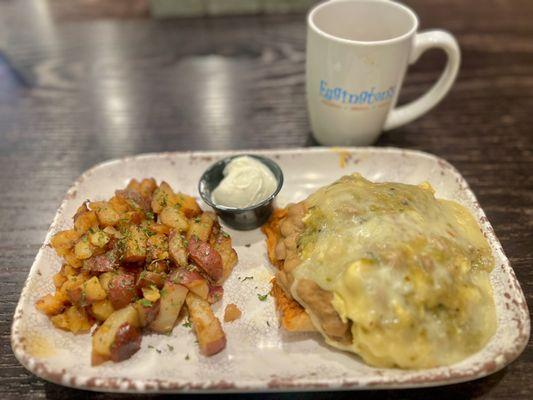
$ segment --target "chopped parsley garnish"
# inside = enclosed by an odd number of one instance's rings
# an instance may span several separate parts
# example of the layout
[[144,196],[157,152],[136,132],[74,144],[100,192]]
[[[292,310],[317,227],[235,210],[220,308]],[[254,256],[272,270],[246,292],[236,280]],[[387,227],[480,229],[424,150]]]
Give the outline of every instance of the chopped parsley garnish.
[[187,359],[187,362],[190,358],[189,354],[187,354],[185,358],[186,361]]
[[145,214],[147,218],[148,219],[153,221],[155,220],[155,216],[153,212],[151,211],[146,211]]
[[200,217],[195,217],[194,220],[195,223],[200,223],[201,220]]
[[258,299],[261,301],[266,301],[268,297],[268,292],[267,294],[261,295],[262,294],[257,294]]
[[144,298],[140,300],[139,299],[139,303],[144,307],[150,307],[152,306],[152,302],[149,300]]
[[187,328],[190,328],[192,325],[191,321],[189,320],[186,321],[186,322],[181,325],[185,327]]
[[169,344],[167,344],[167,346],[169,350],[169,351],[173,351],[174,349],[174,347]]
[[150,349],[154,349],[154,346],[150,345],[148,345],[149,350]]

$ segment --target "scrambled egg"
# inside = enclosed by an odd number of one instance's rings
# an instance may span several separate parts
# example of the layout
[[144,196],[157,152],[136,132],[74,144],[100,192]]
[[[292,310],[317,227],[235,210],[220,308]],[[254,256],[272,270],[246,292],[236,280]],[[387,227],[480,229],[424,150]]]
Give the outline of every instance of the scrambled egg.
[[[428,183],[417,186],[394,183],[373,183],[356,174],[343,178],[311,195],[306,202],[309,211],[304,218],[304,230],[298,241],[301,262],[293,272],[294,280],[290,292],[300,304],[305,305],[295,290],[300,279],[309,279],[333,294],[332,305],[344,322],[351,321],[352,343],[348,345],[337,342],[324,335],[330,345],[359,354],[369,364],[382,367],[425,368],[450,364],[461,360],[482,348],[495,332],[496,324],[495,308],[489,278],[494,263],[490,249],[477,223],[468,211],[458,203],[434,198],[434,191]],[[306,308],[313,320],[313,311]]]

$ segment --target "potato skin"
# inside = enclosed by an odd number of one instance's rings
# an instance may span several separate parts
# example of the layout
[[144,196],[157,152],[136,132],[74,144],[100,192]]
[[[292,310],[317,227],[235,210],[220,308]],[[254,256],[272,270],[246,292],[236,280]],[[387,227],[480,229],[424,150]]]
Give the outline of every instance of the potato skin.
[[135,283],[135,277],[130,274],[123,273],[117,275],[113,277],[109,283],[108,292],[108,296],[111,303],[115,309],[120,309],[128,305],[132,301],[136,294]]
[[200,241],[197,237],[193,236],[189,240],[188,246],[189,258],[209,276],[214,282],[218,282],[223,276],[223,268],[222,259],[219,253],[212,247],[208,243]]
[[110,359],[115,362],[122,361],[129,358],[139,350],[141,346],[141,333],[140,329],[128,323],[123,323],[118,329],[115,335],[115,339],[110,348]]

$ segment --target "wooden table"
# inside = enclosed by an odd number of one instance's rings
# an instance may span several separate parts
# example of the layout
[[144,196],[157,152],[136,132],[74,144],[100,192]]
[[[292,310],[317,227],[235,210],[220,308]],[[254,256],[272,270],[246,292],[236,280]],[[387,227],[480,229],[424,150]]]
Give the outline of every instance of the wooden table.
[[[191,20],[153,21],[136,8],[132,19],[126,10],[106,18],[106,10],[77,8],[67,1],[7,0],[0,2],[0,329],[2,350],[0,356],[0,398],[90,398],[109,399],[117,396],[74,391],[37,379],[18,364],[10,349],[10,327],[14,309],[29,268],[64,194],[78,174],[99,161],[143,152],[189,150],[295,147],[313,145],[307,120],[304,92],[305,28],[304,15]],[[423,28],[440,27],[456,34],[464,54],[459,80],[445,100],[431,113],[406,127],[384,134],[376,145],[418,149],[436,154],[452,162],[468,180],[494,227],[522,285],[531,308],[533,294],[533,4],[530,0],[470,2],[459,0],[409,0],[409,4],[420,14]],[[434,389],[377,392],[297,395],[302,398],[412,398],[427,399],[470,397],[528,399],[533,398],[533,348],[530,343],[520,358],[499,373],[474,382]],[[402,101],[412,99],[427,89],[442,68],[444,56],[437,51],[427,53],[411,71],[402,93]],[[264,397],[289,399],[296,395],[264,395]]]

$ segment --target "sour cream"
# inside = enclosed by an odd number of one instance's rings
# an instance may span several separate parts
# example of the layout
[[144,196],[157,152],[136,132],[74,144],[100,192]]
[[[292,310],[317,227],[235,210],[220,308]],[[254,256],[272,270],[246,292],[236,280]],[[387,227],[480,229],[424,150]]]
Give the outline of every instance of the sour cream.
[[277,184],[276,178],[269,168],[260,161],[254,158],[247,156],[241,156],[234,159],[225,166],[223,173],[224,177],[217,187],[213,191],[211,197],[212,201],[216,204],[228,207],[241,208],[249,207],[259,203],[266,199],[276,190]]

